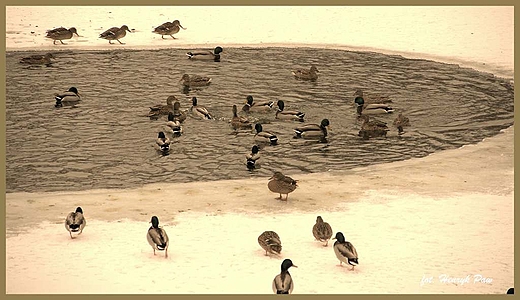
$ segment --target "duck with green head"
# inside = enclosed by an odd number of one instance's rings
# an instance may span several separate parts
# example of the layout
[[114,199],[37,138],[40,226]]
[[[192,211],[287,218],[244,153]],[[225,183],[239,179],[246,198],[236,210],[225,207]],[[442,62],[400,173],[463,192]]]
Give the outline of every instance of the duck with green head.
[[223,48],[219,46],[218,46],[212,51],[207,51],[209,50],[203,51],[191,51],[186,53],[189,59],[194,60],[208,60],[218,62],[221,60],[221,55],[219,54],[223,52]]
[[170,150],[170,146],[171,142],[170,139],[165,136],[164,131],[163,133],[162,131],[158,133],[158,137],[154,146],[155,146],[156,150],[160,151],[163,153],[168,153]]
[[281,273],[275,276],[272,283],[272,289],[275,294],[291,294],[294,288],[294,283],[290,274],[288,270],[291,266],[297,268],[290,259],[284,259],[281,265]]
[[172,37],[173,39],[177,39],[172,35],[179,32],[181,27],[184,30],[188,29],[183,27],[182,26],[179,20],[175,20],[172,22],[166,22],[161,25],[157,26],[152,32],[161,35],[162,39],[164,39],[164,35],[168,35]]
[[254,137],[254,141],[261,143],[266,143],[272,145],[277,145],[278,141],[278,139],[276,135],[270,132],[264,131],[262,125],[258,122],[255,126],[256,133]]
[[296,139],[297,138],[326,138],[328,135],[328,128],[330,125],[330,123],[328,119],[323,119],[320,124],[307,124],[294,129]]
[[119,28],[117,27],[112,27],[100,34],[99,38],[102,38],[108,40],[110,44],[114,44],[112,42],[113,40],[117,40],[120,44],[125,44],[119,40],[126,36],[126,31],[131,32],[127,25],[123,25],[123,26]]
[[258,160],[260,159],[259,148],[256,144],[252,148],[251,153],[246,154],[246,165],[249,170],[253,170],[257,168],[259,168]]
[[166,126],[165,131],[173,135],[174,136],[179,136],[183,133],[183,129],[180,121],[176,120],[174,115],[171,111],[168,115],[168,121],[166,122]]
[[147,240],[153,250],[154,256],[156,250],[161,251],[165,251],[165,258],[169,257],[168,256],[167,251],[169,244],[169,240],[168,236],[166,232],[163,228],[159,226],[159,221],[157,216],[152,216],[150,223],[153,225],[148,229],[147,236]]
[[357,112],[358,116],[362,115],[385,114],[392,113],[394,112],[393,108],[386,104],[366,104],[363,97],[359,96],[357,97],[356,97],[354,101],[357,107]]
[[280,100],[277,103],[278,108],[276,112],[275,118],[277,119],[286,120],[293,120],[297,121],[304,122],[304,119],[305,113],[299,111],[293,110],[284,110],[285,105],[284,101]]
[[342,266],[343,262],[352,266],[352,271],[358,263],[358,255],[356,249],[352,243],[346,241],[344,236],[341,232],[337,232],[336,236],[332,239],[337,241],[333,244],[334,251],[336,256],[340,262],[339,266]]
[[83,211],[81,207],[77,207],[75,211],[68,214],[65,221],[65,227],[69,233],[72,240],[76,236],[73,236],[73,233],[80,235],[86,225],[86,220],[83,214]]
[[246,102],[242,109],[243,111],[248,113],[251,112],[266,112],[270,111],[274,104],[274,101],[254,101],[254,100],[253,96],[249,95],[248,95],[246,99]]
[[191,115],[195,117],[207,120],[209,120],[214,119],[212,115],[206,107],[198,104],[198,100],[196,97],[192,97],[192,106],[189,111],[190,111]]
[[76,87],[70,87],[68,90],[62,93],[56,93],[55,96],[56,104],[55,102],[55,107],[61,107],[65,104],[66,105],[71,105],[75,104],[81,100],[80,94],[79,93]]
[[45,38],[48,38],[53,40],[53,44],[56,44],[56,40],[61,42],[61,44],[66,44],[62,41],[65,40],[70,39],[72,38],[74,34],[79,37],[79,36],[75,27],[72,27],[68,29],[63,27],[59,27],[51,30],[47,30]]

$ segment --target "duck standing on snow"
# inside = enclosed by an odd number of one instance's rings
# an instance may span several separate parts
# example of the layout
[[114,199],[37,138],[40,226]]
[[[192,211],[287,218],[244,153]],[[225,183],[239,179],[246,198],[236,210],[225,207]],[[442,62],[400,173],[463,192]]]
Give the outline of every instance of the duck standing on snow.
[[75,27],[72,27],[68,29],[63,27],[59,27],[51,30],[47,30],[46,35],[45,37],[53,40],[53,44],[56,44],[57,39],[58,40],[62,43],[60,44],[66,44],[61,40],[71,39],[75,33],[79,38],[79,36]]
[[278,108],[275,117],[276,119],[289,120],[294,120],[298,121],[303,122],[304,120],[305,113],[298,111],[293,110],[285,111],[284,108],[285,106],[284,101],[280,100],[277,103]]
[[325,242],[325,243],[324,247],[326,247],[333,234],[333,232],[331,226],[326,222],[324,222],[321,216],[317,216],[316,222],[314,226],[313,227],[312,232],[315,239],[321,242]]
[[262,125],[258,122],[255,126],[256,133],[254,137],[254,140],[261,143],[267,143],[271,145],[275,145],[279,142],[277,136],[272,133],[264,131]]
[[113,45],[112,40],[116,40],[121,44],[125,44],[118,40],[126,36],[126,31],[131,32],[127,25],[123,25],[123,26],[119,28],[117,27],[113,27],[107,30],[100,34],[99,38],[102,38],[110,41],[108,42]]
[[288,194],[294,191],[297,187],[297,181],[288,176],[283,175],[281,172],[277,171],[278,172],[274,172],[273,177],[269,178],[268,187],[270,191],[275,193],[279,193],[280,195],[278,199],[282,200],[282,194],[286,194],[286,196],[283,200],[287,201]]
[[246,155],[246,165],[249,170],[252,170],[256,168],[259,168],[259,164],[256,162],[260,159],[259,148],[256,144],[252,148],[251,153],[247,154]]
[[212,51],[191,51],[186,53],[189,59],[196,60],[211,60],[216,62],[220,62],[221,57],[220,53],[224,52],[223,51],[223,47],[218,46]]
[[67,104],[71,105],[76,103],[81,100],[80,95],[76,87],[70,87],[68,90],[62,93],[56,93],[55,96],[56,104],[55,102],[55,107],[62,107],[64,103]]
[[148,229],[147,236],[147,241],[151,246],[155,255],[155,250],[161,251],[165,251],[165,258],[169,257],[168,256],[167,251],[169,244],[169,240],[168,236],[163,228],[159,226],[159,221],[157,216],[153,216],[151,219],[152,226]]
[[72,234],[74,231],[74,233],[78,232],[78,235],[82,233],[83,230],[86,225],[86,220],[83,215],[83,211],[81,207],[77,207],[75,211],[68,214],[65,221],[65,227],[69,233],[72,240],[74,238]]
[[170,35],[173,39],[177,39],[172,35],[179,32],[181,28],[185,30],[188,29],[183,27],[182,26],[179,20],[175,20],[172,22],[166,22],[159,26],[154,29],[153,33],[160,34],[162,38],[163,39],[164,39],[164,35]]
[[337,232],[335,237],[336,241],[333,246],[336,257],[340,260],[340,266],[344,262],[352,266],[352,271],[354,268],[358,263],[358,255],[356,250],[354,246],[350,242],[346,241],[344,236],[341,232]]
[[299,69],[292,71],[292,73],[297,79],[310,80],[317,80],[319,71],[318,70],[315,66],[310,66],[312,67],[308,70],[304,69]]
[[281,241],[279,236],[276,232],[272,231],[264,231],[258,238],[258,242],[261,247],[266,251],[266,257],[269,253],[276,254],[280,255],[282,248]]
[[291,276],[288,270],[291,266],[297,268],[297,266],[293,264],[290,259],[285,259],[281,265],[281,274],[276,275],[272,283],[272,289],[275,294],[291,294],[294,288],[294,284]]

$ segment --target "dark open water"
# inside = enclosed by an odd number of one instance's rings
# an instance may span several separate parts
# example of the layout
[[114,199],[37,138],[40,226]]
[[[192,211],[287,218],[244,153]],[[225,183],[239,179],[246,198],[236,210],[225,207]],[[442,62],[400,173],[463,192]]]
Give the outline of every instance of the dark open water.
[[[18,63],[19,58],[34,52],[10,52],[6,54],[6,180],[7,192],[25,191],[30,192],[136,187],[149,183],[233,179],[270,176],[273,170],[281,170],[290,174],[336,170],[425,156],[431,153],[478,142],[512,125],[514,116],[514,92],[508,80],[454,65],[365,52],[302,48],[227,48],[220,63],[189,61],[183,49],[91,51],[64,51],[55,53],[56,61],[52,67],[27,68]],[[257,100],[285,100],[286,109],[297,109],[306,112],[306,123],[317,123],[326,117],[330,120],[332,129],[327,144],[293,139],[293,128],[301,123],[275,120],[274,113],[253,115],[263,123],[264,129],[277,133],[280,145],[262,149],[262,168],[251,173],[244,165],[244,156],[254,144],[252,132],[234,133],[229,124],[232,104],[237,104],[240,109],[249,93]],[[401,112],[408,116],[412,124],[405,135],[398,137],[394,128],[387,138],[363,140],[357,136],[360,124],[356,120],[352,94],[358,88],[363,88],[366,94],[380,94],[391,96],[396,113],[376,117],[389,123]],[[164,103],[168,95],[174,95],[180,100],[182,109],[188,109],[194,95],[218,117],[214,122],[188,118],[184,124],[185,135],[174,141],[171,155],[163,156],[152,147],[166,119],[151,120],[145,116],[151,105]],[[74,108],[54,108],[54,93],[66,90],[75,85],[83,96],[83,101]],[[206,75],[213,77],[210,87],[185,92],[179,82],[183,73]],[[295,80],[289,71],[297,67],[306,67],[315,64],[321,73],[317,83]]]

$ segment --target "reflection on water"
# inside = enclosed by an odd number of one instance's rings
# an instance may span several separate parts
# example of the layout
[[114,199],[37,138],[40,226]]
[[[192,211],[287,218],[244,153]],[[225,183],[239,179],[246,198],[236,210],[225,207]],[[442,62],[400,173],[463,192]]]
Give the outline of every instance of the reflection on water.
[[[514,90],[507,80],[453,65],[372,53],[308,48],[228,48],[220,63],[187,60],[183,49],[90,51],[64,51],[55,53],[56,61],[52,67],[27,68],[18,63],[19,58],[33,53],[10,52],[6,54],[6,158],[7,192],[30,191],[82,190],[96,188],[127,188],[155,182],[181,182],[270,176],[273,170],[281,170],[289,174],[335,170],[425,156],[433,152],[478,142],[513,124],[514,106]],[[280,144],[261,148],[260,169],[250,172],[245,165],[245,156],[254,144],[253,131],[233,131],[230,125],[233,103],[242,108],[248,94],[259,100],[284,100],[286,110],[299,110],[306,113],[304,124],[318,123],[324,118],[329,118],[331,126],[326,142],[293,139],[293,129],[303,123],[274,119],[275,109],[268,113],[253,113],[252,117],[263,124],[264,130],[277,134]],[[357,135],[361,125],[356,119],[352,93],[361,87],[368,98],[372,94],[389,95],[396,113],[375,117],[390,124],[400,111],[409,117],[411,125],[401,137],[393,126],[387,137],[364,140]],[[169,95],[177,96],[183,110],[189,109],[193,95],[216,116],[215,120],[202,120],[190,117],[183,123],[184,135],[173,139],[169,155],[163,156],[153,148],[157,134],[166,124],[166,115],[154,121],[146,117],[151,105],[164,104]],[[66,90],[74,85],[83,96],[83,101],[73,106],[55,108],[54,93]],[[210,86],[185,90],[179,81],[184,73],[211,76]],[[293,79],[291,69],[316,65],[320,72],[318,81],[312,82]]]

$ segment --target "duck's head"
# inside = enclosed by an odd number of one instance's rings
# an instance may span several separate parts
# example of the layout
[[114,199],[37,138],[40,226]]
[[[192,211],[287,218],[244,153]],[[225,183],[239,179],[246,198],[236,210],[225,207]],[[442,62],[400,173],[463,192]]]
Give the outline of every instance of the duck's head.
[[319,223],[323,223],[323,220],[321,216],[317,216],[316,222]]
[[237,116],[237,106],[235,105],[233,105],[232,112],[233,110],[233,115],[236,116]]
[[317,66],[311,66],[310,71],[318,72],[319,74],[319,70],[315,67]]
[[252,148],[252,154],[257,154],[259,151],[259,147],[256,145],[255,144]]
[[218,54],[222,52],[223,52],[223,48],[219,46],[217,46],[214,50],[214,54]]
[[78,213],[84,214],[83,213],[83,211],[81,207],[77,207],[75,212]]
[[286,272],[290,267],[296,267],[297,269],[297,266],[293,264],[291,260],[290,259],[286,259],[282,262],[281,266],[281,270],[282,272]]
[[268,179],[270,180],[274,179],[279,180],[283,179],[285,177],[281,172],[277,171],[275,172],[274,172],[273,176],[270,178]]
[[192,104],[193,106],[197,106],[197,98],[196,97],[192,97]]
[[70,87],[68,91],[73,93],[77,95],[77,96],[81,96],[80,95],[76,87]]
[[249,95],[248,95],[246,99],[246,103],[248,106],[252,106],[254,101],[253,96]]
[[175,100],[174,106],[174,110],[180,110],[180,102],[176,101]]
[[166,104],[170,106],[174,103],[173,102],[177,100],[175,96],[172,95],[168,97],[166,101],[168,103]]
[[152,216],[150,223],[152,223],[152,227],[154,228],[158,228],[159,224],[159,221],[157,216]]
[[127,30],[125,31],[131,32],[131,31],[127,25],[123,25],[120,29],[123,30]]
[[330,123],[328,119],[323,119],[320,124],[321,129],[322,128],[325,128],[330,125]]
[[279,111],[283,111],[284,109],[284,102],[283,100],[279,100],[278,99],[277,104]]
[[343,234],[341,233],[343,232],[337,232],[334,238],[333,237],[333,241],[335,238],[338,242],[343,243],[345,242],[345,238]]
[[72,27],[68,30],[73,34],[77,34],[75,35],[79,36],[75,27]]
[[178,81],[189,81],[190,79],[189,74],[184,74],[180,80]]
[[187,29],[185,28],[181,25],[179,20],[175,20],[172,22],[174,26],[178,26],[183,29]]
[[164,131],[163,133],[162,131],[158,133],[158,138],[165,139],[165,136]]
[[51,53],[46,53],[45,56],[47,59],[53,58],[54,59],[55,58],[53,54]]
[[257,132],[258,133],[262,132],[263,129],[261,124],[260,123],[256,123],[258,124],[255,124],[255,129]]

